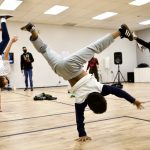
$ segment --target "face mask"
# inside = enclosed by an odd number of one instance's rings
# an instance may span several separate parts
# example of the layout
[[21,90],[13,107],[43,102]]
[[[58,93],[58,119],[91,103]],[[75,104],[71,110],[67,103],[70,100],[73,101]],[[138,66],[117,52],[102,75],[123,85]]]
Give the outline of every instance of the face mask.
[[26,51],[28,50],[23,50],[24,53],[28,52]]

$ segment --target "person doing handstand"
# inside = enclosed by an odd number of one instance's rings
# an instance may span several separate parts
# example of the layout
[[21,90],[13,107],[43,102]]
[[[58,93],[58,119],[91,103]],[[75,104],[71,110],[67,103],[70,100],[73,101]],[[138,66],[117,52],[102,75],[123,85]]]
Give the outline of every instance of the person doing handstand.
[[65,58],[63,58],[58,54],[54,51],[48,47],[48,45],[43,42],[39,36],[35,29],[35,25],[31,23],[28,23],[28,24],[22,27],[21,30],[29,31],[31,34],[30,40],[38,52],[39,52],[43,55],[54,72],[65,79],[66,80],[68,80],[72,88],[72,90],[75,94],[75,106],[76,118],[77,128],[79,135],[79,139],[78,137],[77,141],[86,141],[91,139],[87,134],[84,127],[84,111],[86,106],[88,105],[89,107],[94,113],[99,114],[104,113],[107,109],[107,103],[104,97],[105,96],[109,94],[112,94],[118,97],[123,98],[133,104],[138,108],[136,109],[142,109],[143,107],[140,101],[139,101],[126,92],[116,87],[102,84],[98,82],[97,81],[93,75],[89,74],[85,71],[83,69],[83,65],[87,62],[93,57],[95,53],[99,53],[103,51],[105,49],[112,43],[113,43],[114,39],[120,36],[122,38],[126,38],[132,41],[133,37],[131,32],[127,26],[127,25],[123,24],[119,29],[119,30],[111,34],[109,34],[101,38],[87,46],[83,48],[69,56]]

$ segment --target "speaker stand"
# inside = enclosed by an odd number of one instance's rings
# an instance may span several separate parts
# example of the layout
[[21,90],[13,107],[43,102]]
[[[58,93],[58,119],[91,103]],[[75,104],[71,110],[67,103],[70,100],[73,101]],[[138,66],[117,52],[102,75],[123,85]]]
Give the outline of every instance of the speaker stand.
[[[122,78],[125,83],[125,80],[120,70],[120,65],[118,63],[118,70],[113,82],[113,85],[111,86],[115,86],[119,88],[123,88],[123,84],[122,86],[120,78],[121,76]],[[118,80],[118,82],[116,84],[115,82],[117,78]]]

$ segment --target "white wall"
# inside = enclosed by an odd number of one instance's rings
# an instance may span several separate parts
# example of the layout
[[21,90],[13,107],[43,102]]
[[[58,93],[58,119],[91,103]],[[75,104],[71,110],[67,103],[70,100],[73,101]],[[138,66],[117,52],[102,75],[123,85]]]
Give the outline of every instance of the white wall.
[[[12,71],[10,75],[10,79],[17,88],[24,88],[24,78],[21,73],[20,66],[20,56],[22,53],[22,46],[27,46],[28,51],[32,53],[35,60],[33,64],[33,73],[34,87],[42,87],[53,86],[64,85],[69,84],[53,72],[50,67],[42,56],[42,55],[37,52],[33,47],[29,40],[30,33],[23,31],[19,29],[25,24],[17,22],[8,22],[8,26],[11,37],[13,35],[17,35],[19,38],[18,42],[13,46],[11,51],[14,52],[15,61],[13,65],[11,65]],[[87,45],[108,33],[114,32],[111,30],[84,28],[71,27],[37,24],[36,25],[44,42],[48,43],[49,47],[50,47],[63,55],[65,53],[71,53]],[[98,59],[100,63],[101,72],[102,74],[103,82],[112,82],[117,71],[117,65],[114,64],[114,52],[118,52],[118,51],[122,52],[123,58],[123,63],[120,67],[123,75],[126,80],[127,72],[133,72],[133,71],[137,64],[136,59],[136,49],[135,42],[131,42],[126,39],[123,39],[117,38],[114,43],[103,52],[99,55],[95,55]],[[110,61],[110,67],[105,69],[104,61],[105,57],[109,57]],[[61,84],[58,82],[61,81]],[[113,71],[113,73],[110,72]]]
[[[139,49],[138,45],[137,48],[137,64],[145,63],[149,65],[150,67],[150,53],[148,49],[144,49],[144,50]],[[149,29],[143,30],[136,32],[137,36],[147,42],[150,42],[150,27]]]

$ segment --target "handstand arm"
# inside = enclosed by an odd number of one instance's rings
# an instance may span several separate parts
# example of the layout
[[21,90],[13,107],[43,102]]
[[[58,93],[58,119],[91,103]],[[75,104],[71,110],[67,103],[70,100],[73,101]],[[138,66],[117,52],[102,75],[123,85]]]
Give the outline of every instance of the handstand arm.
[[17,37],[15,36],[13,37],[12,38],[7,45],[4,52],[4,60],[8,60],[9,56],[8,58],[10,50],[13,43],[17,41]]
[[79,104],[75,103],[75,107],[76,117],[77,129],[79,134],[79,138],[75,140],[77,141],[84,142],[88,140],[91,140],[91,138],[87,136],[84,126],[85,125],[84,122],[84,114],[85,108],[87,105],[87,103],[85,102],[81,104]]
[[132,103],[138,108],[136,109],[140,109],[145,108],[141,105],[143,104],[137,100],[129,94],[123,90],[119,88],[113,86],[105,85],[104,84],[101,94],[104,96],[108,96],[106,95],[112,94],[118,97],[123,98],[131,103]]

